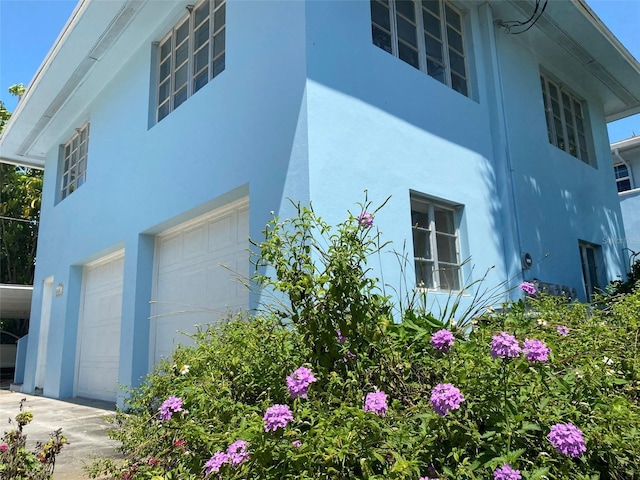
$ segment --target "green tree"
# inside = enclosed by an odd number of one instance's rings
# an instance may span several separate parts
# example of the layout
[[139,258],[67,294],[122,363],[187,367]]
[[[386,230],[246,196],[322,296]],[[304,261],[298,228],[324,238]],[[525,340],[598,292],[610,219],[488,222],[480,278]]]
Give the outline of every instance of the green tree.
[[[43,171],[7,164],[0,164],[0,283],[23,284],[32,284],[34,271],[42,190],[43,176]],[[0,100],[0,134],[12,115]],[[22,84],[9,86],[9,93],[19,97],[24,93],[25,89]]]

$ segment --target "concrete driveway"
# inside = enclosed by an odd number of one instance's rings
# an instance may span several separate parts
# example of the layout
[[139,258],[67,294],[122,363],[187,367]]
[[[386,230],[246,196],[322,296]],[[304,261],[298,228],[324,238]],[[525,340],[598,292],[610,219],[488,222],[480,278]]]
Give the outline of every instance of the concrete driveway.
[[20,400],[26,398],[24,409],[32,412],[34,416],[33,422],[24,428],[29,448],[37,442],[49,439],[49,433],[60,428],[70,444],[65,446],[56,461],[53,480],[83,480],[88,478],[83,469],[83,465],[91,462],[92,457],[107,457],[118,458],[115,448],[118,444],[107,437],[108,424],[104,418],[115,413],[113,404],[87,399],[78,399],[56,400],[48,398],[0,390],[0,434],[10,429],[7,418],[13,418],[19,411]]

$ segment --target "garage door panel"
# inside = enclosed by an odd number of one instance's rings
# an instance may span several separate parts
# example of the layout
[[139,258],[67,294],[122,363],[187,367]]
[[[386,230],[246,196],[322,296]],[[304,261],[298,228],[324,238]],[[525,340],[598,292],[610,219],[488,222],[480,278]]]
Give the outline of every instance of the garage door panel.
[[181,249],[182,253],[182,260],[186,260],[190,258],[196,258],[202,256],[205,252],[207,248],[207,234],[205,225],[200,225],[184,232],[183,237],[183,244]]
[[117,386],[119,363],[119,353],[124,263],[123,253],[113,258],[92,266],[85,267],[83,274],[82,308],[80,318],[80,330],[77,384],[77,395],[92,398],[110,401],[115,401],[117,393]]
[[84,268],[83,279],[82,308],[80,314],[80,332],[77,387],[76,391],[78,396],[110,401],[115,401],[118,389],[118,374],[120,355],[120,328],[122,309],[122,283],[124,271],[124,254],[120,253],[114,257]]
[[[189,340],[177,331],[195,333],[195,325],[205,325],[217,322],[229,312],[248,307],[248,290],[237,283],[237,272],[246,277],[249,271],[248,236],[249,225],[248,204],[247,200],[186,223],[183,227],[174,227],[169,234],[161,234],[156,241],[156,270],[154,290],[157,302],[153,311],[156,317],[151,341],[152,363],[157,363],[162,356],[168,356],[177,343],[187,344]],[[175,237],[181,235],[183,242],[175,242]],[[165,240],[165,236],[172,237],[171,242]],[[171,304],[180,307],[170,309]],[[175,262],[175,258],[181,258],[180,262]],[[200,247],[206,245],[204,252]],[[169,262],[165,257],[173,259]]]
[[248,246],[249,228],[248,230],[249,220],[249,208],[248,207],[244,208],[239,208],[237,212],[237,216],[239,228],[236,229],[236,239],[239,244],[244,244]]
[[161,269],[169,267],[173,265],[179,265],[182,259],[181,255],[182,232],[158,239],[161,243],[160,247],[164,254],[159,259],[160,261],[159,266]]
[[236,222],[232,221],[231,216],[226,216],[209,223],[209,252],[215,252],[226,248],[233,247],[236,243]]

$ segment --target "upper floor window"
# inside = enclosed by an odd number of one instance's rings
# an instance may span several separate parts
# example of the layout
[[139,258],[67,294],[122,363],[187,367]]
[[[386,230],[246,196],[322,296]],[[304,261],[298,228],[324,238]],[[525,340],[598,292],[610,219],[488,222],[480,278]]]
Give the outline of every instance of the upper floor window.
[[466,65],[462,14],[446,0],[371,0],[372,34],[374,44],[464,95],[469,96],[468,70]]
[[619,193],[622,192],[627,191],[632,189],[631,180],[628,169],[627,165],[623,164],[618,164],[614,166],[617,189]]
[[457,220],[458,210],[446,205],[437,203],[417,195],[411,194],[411,215],[413,238],[414,261],[416,280],[416,285],[420,288],[449,291],[461,289],[460,273],[461,267],[459,249]]
[[181,104],[190,96],[225,69],[225,0],[205,0],[198,3],[160,42],[157,50],[158,54],[156,121],[160,121]]
[[77,129],[75,133],[62,148],[63,163],[61,189],[61,199],[65,198],[79,187],[85,183],[86,177],[88,149],[89,124],[85,124],[82,128]]
[[586,134],[583,102],[578,99],[559,84],[555,83],[545,76],[541,74],[541,81],[546,117],[549,142],[554,145],[590,165],[590,158]]

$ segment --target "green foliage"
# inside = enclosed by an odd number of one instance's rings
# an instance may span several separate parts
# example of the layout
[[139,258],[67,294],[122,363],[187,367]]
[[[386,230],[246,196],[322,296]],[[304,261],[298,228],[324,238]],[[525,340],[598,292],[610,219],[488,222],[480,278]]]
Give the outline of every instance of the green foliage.
[[[42,193],[43,171],[6,164],[0,164],[0,283],[20,284],[31,285],[33,281],[40,209]],[[0,100],[0,134],[12,115]],[[8,91],[13,95],[20,96],[25,92],[24,84],[17,84],[9,87]]]
[[[162,363],[140,388],[131,392],[127,412],[118,412],[111,435],[122,443],[125,462],[98,461],[92,469],[93,476],[106,473],[116,478],[200,480],[206,476],[205,462],[237,440],[247,441],[250,456],[238,465],[225,464],[207,478],[244,479],[416,479],[424,476],[452,479],[492,479],[494,469],[508,463],[521,471],[524,479],[631,479],[640,473],[639,341],[640,329],[640,292],[616,298],[607,310],[546,296],[537,296],[489,308],[476,308],[465,329],[451,324],[449,314],[440,319],[413,302],[403,309],[403,323],[391,321],[392,301],[383,295],[366,261],[383,247],[374,225],[353,214],[333,230],[309,208],[298,205],[296,219],[269,222],[256,262],[256,282],[274,294],[273,314],[232,320],[194,335],[195,346],[177,348],[170,362]],[[522,343],[526,339],[541,340],[552,350],[548,361],[531,362],[522,355],[512,359],[492,358],[489,351],[493,335],[508,331]],[[547,437],[552,425],[571,422],[583,432],[587,451],[575,459],[557,452]],[[440,417],[429,402],[436,384],[453,383],[466,398],[459,407]],[[285,378],[302,365],[310,367],[317,380],[309,386],[308,398],[291,398]],[[288,405],[294,419],[285,427],[266,433],[263,415],[274,404]],[[388,394],[388,410],[382,416],[363,409],[365,395],[380,389]],[[449,327],[456,339],[449,352],[437,351],[431,342],[434,332]],[[173,395],[184,403],[169,419],[161,420],[159,407]],[[557,331],[559,325],[568,329],[566,337]]]
[[24,427],[33,421],[33,414],[28,411],[23,411],[23,399],[19,405],[20,412],[15,417],[15,422],[9,421],[10,425],[14,423],[17,427],[4,433],[0,441],[0,479],[13,480],[50,480],[53,475],[56,457],[67,442],[60,429],[52,432],[50,438],[44,443],[37,443],[33,451],[26,448],[26,436],[23,431]]
[[6,164],[0,164],[0,283],[23,284],[32,284],[34,271],[42,191],[43,172],[38,170],[24,168]]
[[624,281],[620,280],[615,280],[608,286],[607,290],[614,294],[627,294],[632,292],[635,290],[640,290],[640,253],[634,253],[631,258],[632,260],[630,273],[627,274],[627,280]]

